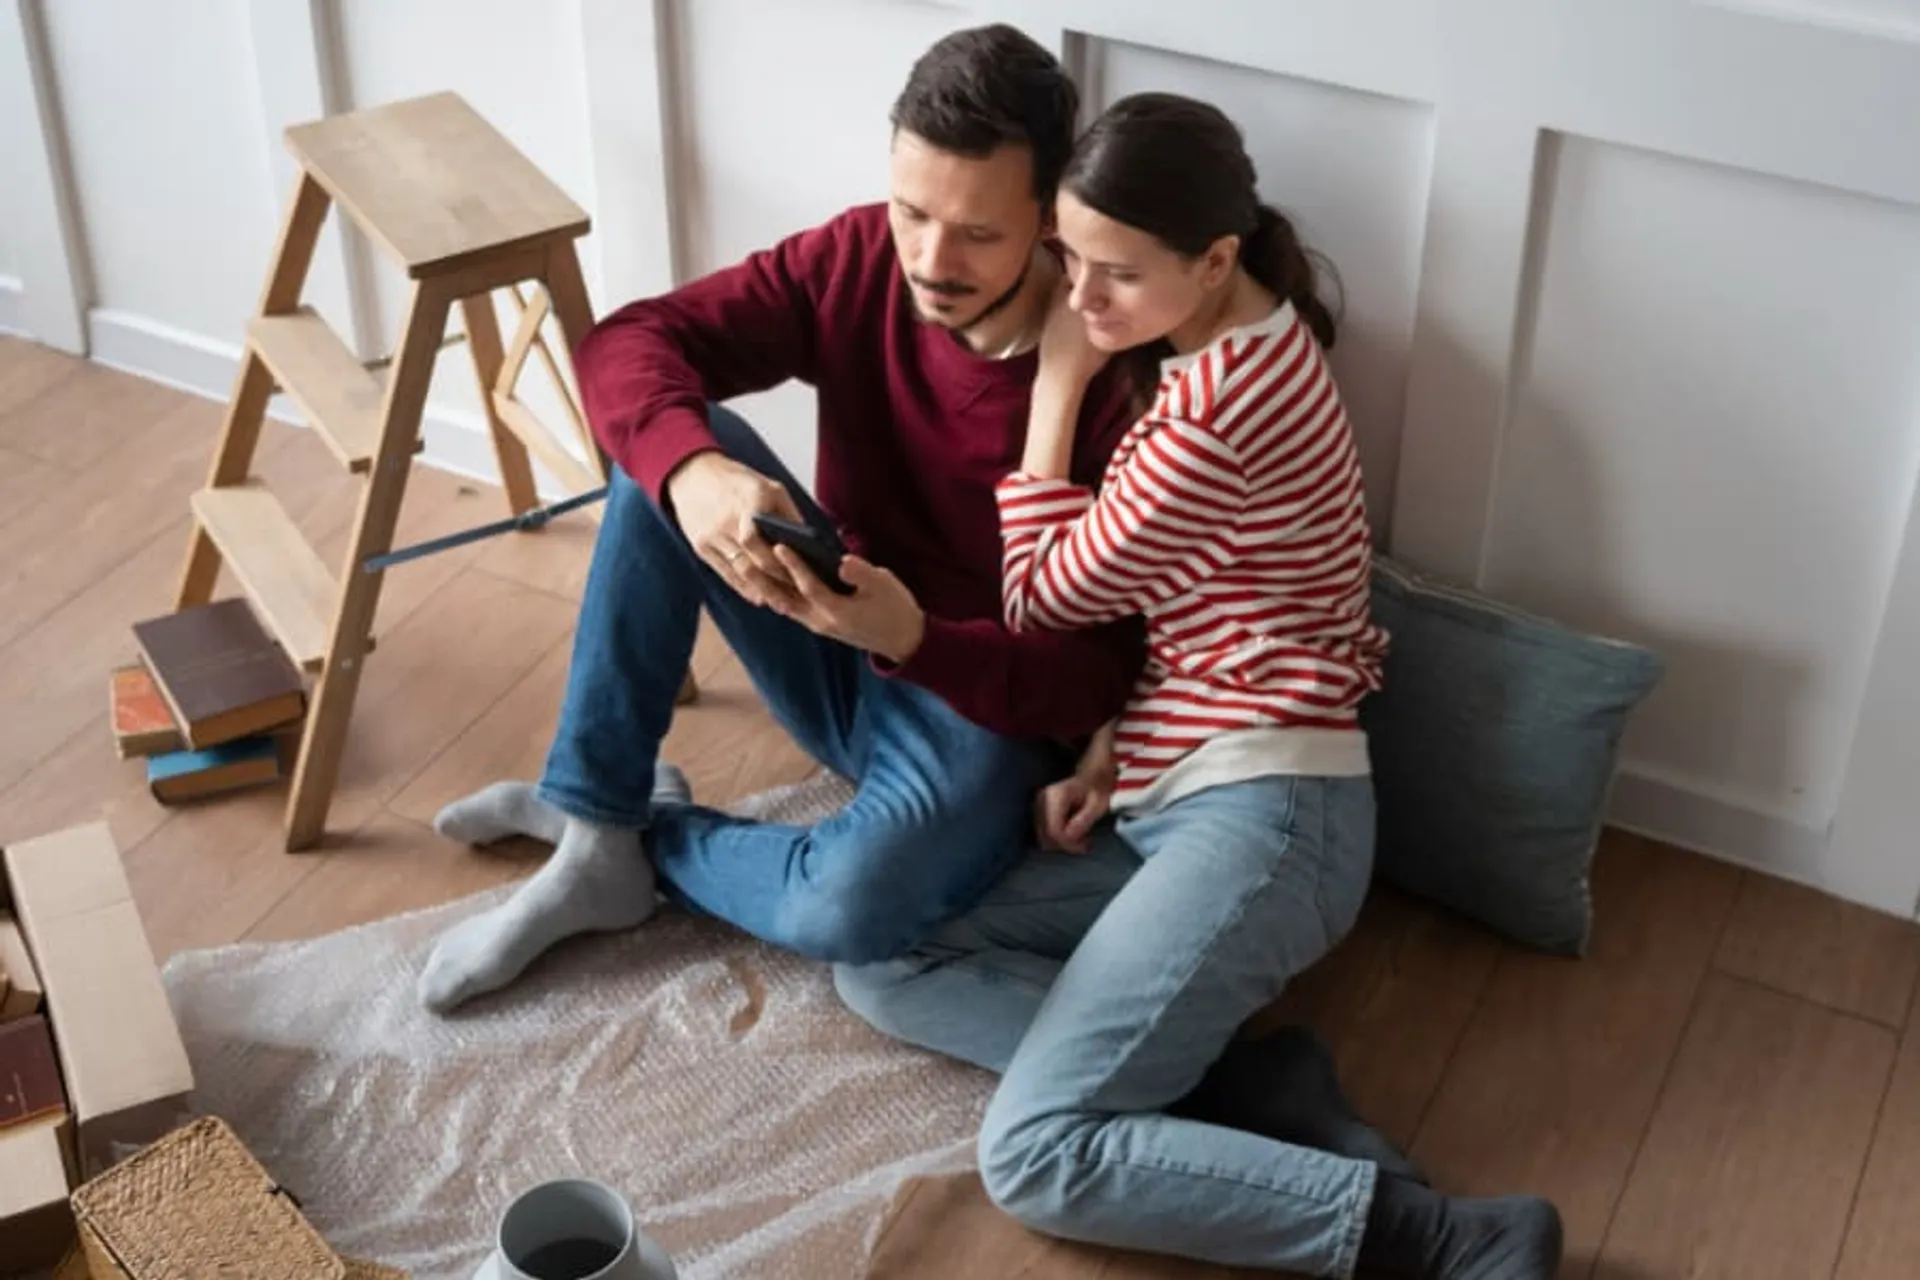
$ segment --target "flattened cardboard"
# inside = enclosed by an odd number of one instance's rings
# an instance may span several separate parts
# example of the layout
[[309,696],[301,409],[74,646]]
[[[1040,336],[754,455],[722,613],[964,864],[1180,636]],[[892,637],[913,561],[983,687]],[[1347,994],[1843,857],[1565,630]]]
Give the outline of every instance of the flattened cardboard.
[[0,976],[0,1023],[39,1013],[43,1000],[43,993],[36,966],[32,961],[19,926],[10,912],[0,910]]
[[1227,1268],[1159,1255],[1100,1248],[1049,1238],[1027,1230],[990,1202],[977,1173],[908,1179],[894,1198],[870,1256],[864,1280],[1086,1280],[1256,1280],[1276,1273]]
[[77,1123],[80,1174],[89,1178],[112,1163],[116,1144],[145,1144],[178,1125],[194,1083],[191,1068],[116,848],[105,823],[94,823],[9,846],[3,856],[14,909],[38,969],[70,1104]]
[[45,1119],[0,1131],[0,1263],[6,1270],[54,1267],[61,1262],[75,1242],[75,1224],[69,1200],[69,1166],[62,1132],[68,1122],[65,1116]]

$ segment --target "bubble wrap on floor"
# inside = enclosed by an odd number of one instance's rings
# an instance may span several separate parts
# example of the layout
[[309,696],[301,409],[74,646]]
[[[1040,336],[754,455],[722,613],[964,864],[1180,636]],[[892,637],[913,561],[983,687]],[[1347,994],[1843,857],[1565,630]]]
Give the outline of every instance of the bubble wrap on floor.
[[[668,912],[634,932],[572,942],[550,954],[517,985],[444,1022],[417,1007],[413,983],[433,939],[452,922],[501,898],[499,891],[304,943],[235,946],[179,955],[163,971],[197,1075],[196,1110],[224,1115],[340,1252],[404,1267],[420,1280],[468,1280],[485,1256],[499,1212],[517,1191],[546,1178],[590,1174],[622,1190],[689,1280],[842,1280],[860,1275],[871,1233],[900,1179],[915,1173],[966,1167],[991,1080],[985,1073],[886,1041],[838,1005],[827,970],[715,924]],[[737,811],[783,821],[812,821],[846,801],[846,784],[828,775],[737,805]]]

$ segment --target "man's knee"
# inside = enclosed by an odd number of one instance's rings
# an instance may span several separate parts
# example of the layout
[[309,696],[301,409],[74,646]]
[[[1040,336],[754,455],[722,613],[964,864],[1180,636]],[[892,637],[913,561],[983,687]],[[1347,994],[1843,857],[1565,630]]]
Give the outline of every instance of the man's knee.
[[720,402],[708,401],[706,405],[709,429],[715,439],[730,456],[738,456],[737,449],[744,448],[751,449],[762,444],[761,439],[756,431],[744,417]]
[[875,877],[834,876],[819,880],[790,895],[784,907],[781,934],[787,946],[805,956],[843,966],[869,966],[898,957],[911,948],[938,921],[925,919],[908,895]]
[[793,478],[770,445],[746,419],[721,403],[709,401],[707,407],[709,429],[725,456],[786,485],[797,504],[812,501]]
[[812,874],[789,895],[783,909],[781,939],[788,947],[810,957],[842,964],[863,965],[897,958],[926,939],[938,927],[971,908],[1015,858],[1002,856],[1007,848],[1017,857],[1020,847],[1009,839],[990,849],[985,842],[963,840],[933,824],[854,823],[837,829],[816,831],[806,856]]

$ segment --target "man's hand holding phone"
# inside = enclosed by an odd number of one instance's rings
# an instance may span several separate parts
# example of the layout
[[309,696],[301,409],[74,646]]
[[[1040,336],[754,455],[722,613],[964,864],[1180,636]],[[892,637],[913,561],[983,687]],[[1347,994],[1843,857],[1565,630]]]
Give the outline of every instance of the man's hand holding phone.
[[752,604],[788,611],[801,600],[796,585],[755,525],[755,516],[771,515],[798,522],[802,519],[795,503],[783,485],[721,453],[711,451],[694,455],[673,472],[667,484],[667,496],[680,527],[696,554],[739,594]]
[[846,595],[835,591],[819,579],[795,551],[780,545],[774,552],[799,588],[800,603],[794,608],[776,607],[815,633],[902,665],[917,651],[925,635],[925,614],[910,591],[896,575],[857,556],[847,555],[840,563],[840,575],[850,590]]
[[[834,532],[809,526],[784,486],[723,454],[711,451],[691,456],[668,478],[667,497],[682,531],[697,554],[744,599],[792,618],[813,632],[902,664],[918,649],[925,632],[925,613],[897,575],[844,552]],[[821,562],[821,572],[809,568],[808,558]],[[789,545],[774,546],[769,534]]]
[[774,554],[800,597],[796,606],[773,606],[818,634],[903,664],[917,650],[925,634],[925,616],[914,597],[896,575],[847,552],[834,529],[809,526],[766,515],[755,518],[760,534],[774,545]]

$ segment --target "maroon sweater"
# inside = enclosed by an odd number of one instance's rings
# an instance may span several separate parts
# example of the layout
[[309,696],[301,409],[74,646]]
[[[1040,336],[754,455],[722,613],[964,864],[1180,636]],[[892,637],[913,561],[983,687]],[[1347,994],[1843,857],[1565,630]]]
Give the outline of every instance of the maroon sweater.
[[[974,354],[946,331],[917,321],[891,239],[885,205],[860,207],[663,296],[631,303],[599,322],[574,357],[585,408],[598,440],[620,466],[659,501],[667,475],[690,454],[716,447],[704,406],[798,378],[818,391],[818,463],[813,493],[855,551],[898,574],[928,615],[924,644],[900,667],[872,658],[876,671],[928,688],[973,722],[1008,735],[1071,738],[1090,732],[1122,709],[1141,660],[1141,628],[1136,618],[1089,630],[1008,632],[1002,623],[1001,546],[994,485],[1020,463],[1036,355],[993,361]],[[1076,446],[1073,477],[1091,486],[1132,419],[1118,377],[1109,371],[1091,389]]]

